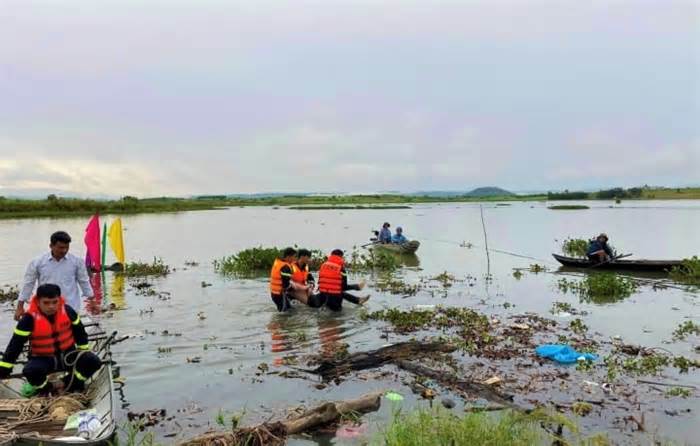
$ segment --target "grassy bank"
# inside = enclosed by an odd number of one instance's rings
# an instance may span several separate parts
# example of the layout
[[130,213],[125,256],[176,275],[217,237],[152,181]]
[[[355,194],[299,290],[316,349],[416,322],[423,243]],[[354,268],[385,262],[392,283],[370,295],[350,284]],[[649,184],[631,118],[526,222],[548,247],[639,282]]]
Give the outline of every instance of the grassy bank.
[[0,218],[19,218],[60,217],[90,215],[98,212],[102,214],[127,214],[176,212],[196,210],[211,210],[232,207],[265,206],[288,206],[305,210],[318,209],[401,209],[420,203],[502,202],[527,201],[565,200],[599,200],[690,199],[700,199],[700,188],[633,188],[603,190],[596,192],[551,192],[547,194],[517,195],[475,197],[465,195],[451,196],[407,195],[389,194],[308,196],[304,195],[286,195],[262,197],[203,196],[192,198],[161,197],[141,199],[127,196],[117,200],[102,200],[63,198],[51,195],[41,200],[19,199],[0,197]]
[[128,214],[176,212],[194,210],[206,210],[219,208],[225,206],[213,200],[199,200],[165,197],[141,199],[127,196],[117,200],[101,200],[62,198],[51,195],[44,200],[12,199],[0,197],[0,218],[19,218],[56,217],[90,215],[95,213],[106,214]]

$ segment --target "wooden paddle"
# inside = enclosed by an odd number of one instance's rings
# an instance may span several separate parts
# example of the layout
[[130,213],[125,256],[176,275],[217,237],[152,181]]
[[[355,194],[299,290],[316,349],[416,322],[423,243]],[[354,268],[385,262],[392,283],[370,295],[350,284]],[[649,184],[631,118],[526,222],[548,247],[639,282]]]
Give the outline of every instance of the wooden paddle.
[[371,239],[371,241],[370,242],[360,246],[362,248],[364,248],[368,246],[380,243],[378,239]]
[[629,254],[623,254],[609,259],[603,262],[598,263],[592,266],[591,269],[595,268],[601,265],[612,263],[620,259],[634,255],[631,253],[627,253]]

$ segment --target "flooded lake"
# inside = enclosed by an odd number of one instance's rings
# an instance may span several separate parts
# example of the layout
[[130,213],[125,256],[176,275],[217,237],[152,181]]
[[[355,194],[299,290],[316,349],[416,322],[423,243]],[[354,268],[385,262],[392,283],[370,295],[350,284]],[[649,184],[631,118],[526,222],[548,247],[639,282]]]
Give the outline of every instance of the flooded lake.
[[[161,441],[168,443],[216,427],[214,420],[220,411],[227,413],[245,410],[244,424],[263,421],[273,415],[286,416],[286,409],[329,399],[353,398],[375,389],[395,389],[406,397],[404,405],[425,404],[396,378],[370,379],[360,374],[318,390],[319,379],[286,378],[269,372],[285,372],[289,358],[331,350],[346,342],[350,352],[372,349],[404,338],[393,334],[383,339],[386,323],[360,319],[360,309],[346,302],[342,315],[298,306],[288,314],[278,314],[269,296],[267,278],[241,280],[221,277],[213,269],[212,261],[250,247],[295,245],[327,251],[337,247],[348,251],[367,242],[371,229],[378,229],[384,220],[403,227],[407,237],[421,242],[416,261],[396,274],[410,284],[446,271],[460,280],[448,288],[426,288],[407,299],[374,289],[372,276],[367,276],[371,296],[367,310],[435,305],[468,307],[503,318],[531,311],[568,323],[549,312],[553,302],[562,300],[587,313],[582,319],[601,338],[621,337],[625,342],[659,348],[697,361],[698,336],[671,343],[672,333],[684,321],[700,322],[699,294],[683,288],[656,289],[650,284],[642,285],[631,297],[603,305],[581,302],[576,295],[561,293],[556,284],[562,276],[550,253],[561,251],[561,243],[566,237],[587,238],[606,231],[618,252],[633,253],[633,258],[681,259],[700,254],[700,201],[648,201],[615,203],[592,201],[589,210],[559,211],[546,209],[551,203],[489,204],[482,206],[491,259],[486,256],[479,204],[429,204],[394,210],[297,210],[266,208],[244,208],[172,214],[123,216],[127,261],[161,259],[176,270],[165,278],[150,280],[160,295],[144,297],[134,285],[138,280],[125,280],[108,272],[102,285],[104,307],[113,302],[119,310],[94,315],[108,332],[134,336],[112,349],[125,381],[120,419],[129,411],[164,408],[173,419],[156,428]],[[83,234],[88,217],[69,219],[0,220],[0,284],[20,284],[27,262],[47,249],[50,232],[66,229],[73,237],[72,253],[84,257]],[[641,407],[647,432],[657,432],[660,437],[696,445],[700,436],[700,390],[687,399],[659,398],[657,405]],[[12,332],[12,304],[5,303],[0,319],[0,343],[4,347]],[[698,369],[687,373],[650,378],[700,387]],[[353,444],[351,440],[319,437],[294,439],[290,444]],[[519,280],[513,276],[514,268],[526,268],[537,262],[550,270],[539,274],[525,272]],[[607,430],[609,426],[596,421],[583,424],[593,433]],[[385,403],[380,411],[367,419],[386,420],[391,410]],[[635,437],[625,432],[617,441],[635,443]],[[566,278],[580,277],[581,273],[567,272]],[[372,421],[370,431],[377,428],[379,422]]]

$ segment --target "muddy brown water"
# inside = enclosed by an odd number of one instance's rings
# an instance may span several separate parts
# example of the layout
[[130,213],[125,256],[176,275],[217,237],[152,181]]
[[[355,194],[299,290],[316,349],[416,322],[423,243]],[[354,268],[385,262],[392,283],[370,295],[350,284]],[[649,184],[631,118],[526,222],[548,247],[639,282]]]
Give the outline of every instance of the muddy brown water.
[[[165,408],[171,419],[155,429],[161,441],[168,443],[216,427],[216,414],[245,411],[244,424],[286,415],[286,409],[327,399],[352,398],[375,389],[394,389],[406,396],[403,406],[426,405],[392,375],[378,379],[375,373],[361,373],[319,390],[317,378],[291,379],[269,373],[290,370],[285,364],[307,354],[333,351],[346,342],[350,352],[372,349],[404,338],[395,334],[383,339],[385,323],[360,320],[358,307],[346,304],[342,315],[299,307],[288,314],[278,314],[270,300],[265,278],[240,280],[216,275],[211,261],[249,247],[294,244],[326,251],[338,247],[348,250],[367,241],[371,230],[386,221],[403,226],[407,237],[421,241],[419,252],[397,275],[410,284],[446,271],[461,280],[445,289],[435,283],[408,299],[370,288],[369,311],[392,307],[407,308],[419,305],[465,306],[506,319],[509,315],[536,312],[566,324],[570,319],[548,313],[553,301],[565,301],[588,313],[582,319],[601,340],[617,336],[627,342],[666,349],[674,354],[700,360],[694,349],[700,342],[697,337],[670,343],[673,330],[685,320],[700,322],[699,296],[692,290],[643,286],[632,296],[618,302],[600,305],[582,302],[573,294],[562,294],[555,284],[562,276],[551,256],[567,236],[588,237],[605,230],[618,251],[633,253],[635,258],[676,259],[700,254],[700,201],[648,201],[640,202],[590,202],[591,210],[557,211],[546,209],[551,203],[514,203],[507,206],[483,205],[491,257],[487,263],[479,204],[421,205],[399,210],[325,210],[303,211],[268,208],[244,208],[171,214],[123,216],[127,260],[150,260],[156,255],[176,270],[169,277],[149,280],[160,296],[140,296],[133,282],[107,272],[100,286],[104,295],[102,305],[114,304],[121,310],[102,313],[84,307],[108,330],[133,337],[113,348],[125,382],[119,415],[123,421],[128,411]],[[87,218],[0,220],[0,284],[19,284],[28,260],[46,250],[49,233],[63,228],[74,236],[73,254],[84,255],[82,239]],[[652,405],[643,405],[645,427],[659,437],[695,445],[700,437],[700,390],[689,399],[658,397]],[[646,378],[700,387],[698,371]],[[289,444],[354,444],[362,440],[321,436],[294,439]],[[4,346],[12,331],[11,305],[5,303],[0,318],[0,343]],[[391,414],[391,404],[386,403],[380,412],[367,417],[371,436]],[[581,421],[588,433],[608,431],[614,423],[596,417]],[[546,266],[551,272],[536,274],[526,272],[519,280],[513,277],[513,268],[527,267],[534,262]],[[611,435],[620,442],[638,443],[640,437],[625,429]],[[540,397],[566,399],[566,390],[539,388]],[[547,374],[571,369],[545,364]],[[263,362],[269,367],[268,374],[259,370]],[[198,261],[198,266],[185,266],[186,261]],[[512,368],[502,373],[517,376]],[[397,372],[391,365],[382,370]],[[581,276],[574,271],[565,277]]]

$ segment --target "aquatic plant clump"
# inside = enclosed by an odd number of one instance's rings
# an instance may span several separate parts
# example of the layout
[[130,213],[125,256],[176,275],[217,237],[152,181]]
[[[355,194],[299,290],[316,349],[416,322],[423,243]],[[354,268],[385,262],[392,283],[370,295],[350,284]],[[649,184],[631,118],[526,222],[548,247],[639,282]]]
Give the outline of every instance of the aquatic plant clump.
[[[267,248],[260,246],[242,250],[236,254],[213,261],[215,271],[223,275],[240,276],[252,276],[268,274],[275,260],[281,256],[283,249],[275,247]],[[312,256],[309,264],[310,270],[317,270],[327,257],[319,250],[311,250]]]
[[605,303],[614,302],[630,296],[638,289],[637,284],[632,280],[628,278],[619,276],[613,273],[595,273],[587,276],[581,281],[570,280],[565,278],[560,279],[557,284],[559,289],[565,293],[570,291],[579,295],[582,300],[597,303]]
[[417,294],[421,289],[423,287],[419,284],[410,284],[394,278],[389,275],[388,276],[382,277],[377,280],[374,286],[378,290],[384,292],[388,292],[394,295],[399,295],[404,297],[413,296]]
[[673,333],[673,340],[685,340],[689,335],[693,335],[700,336],[700,324],[697,324],[692,321],[686,321],[678,326],[678,327]]
[[351,272],[362,272],[381,271],[390,272],[399,269],[401,265],[399,260],[396,256],[386,252],[380,251],[370,250],[369,253],[361,253],[356,249],[348,256],[346,256],[346,265]]
[[161,260],[163,259],[154,257],[153,262],[149,263],[141,262],[127,262],[124,267],[124,270],[121,274],[128,277],[162,276],[167,276],[171,271],[170,267]]
[[548,209],[553,210],[581,210],[590,209],[589,206],[583,205],[556,205],[552,206],[549,206]]
[[582,258],[586,257],[588,246],[588,241],[584,239],[578,239],[568,238],[563,241],[562,247],[562,252],[568,256],[573,257],[578,257]]
[[672,397],[678,397],[687,398],[691,396],[692,394],[691,390],[683,388],[678,387],[674,387],[667,392],[666,395]]
[[444,329],[457,328],[463,336],[468,334],[471,341],[478,341],[485,344],[493,340],[489,333],[491,327],[487,316],[467,308],[455,307],[437,307],[433,310],[414,310],[404,311],[394,308],[373,312],[368,315],[368,319],[382,320],[390,323],[397,332],[404,333],[430,328]]
[[673,280],[690,285],[696,286],[700,286],[700,258],[694,255],[692,258],[683,260],[680,266],[674,266],[670,272],[670,276]]

